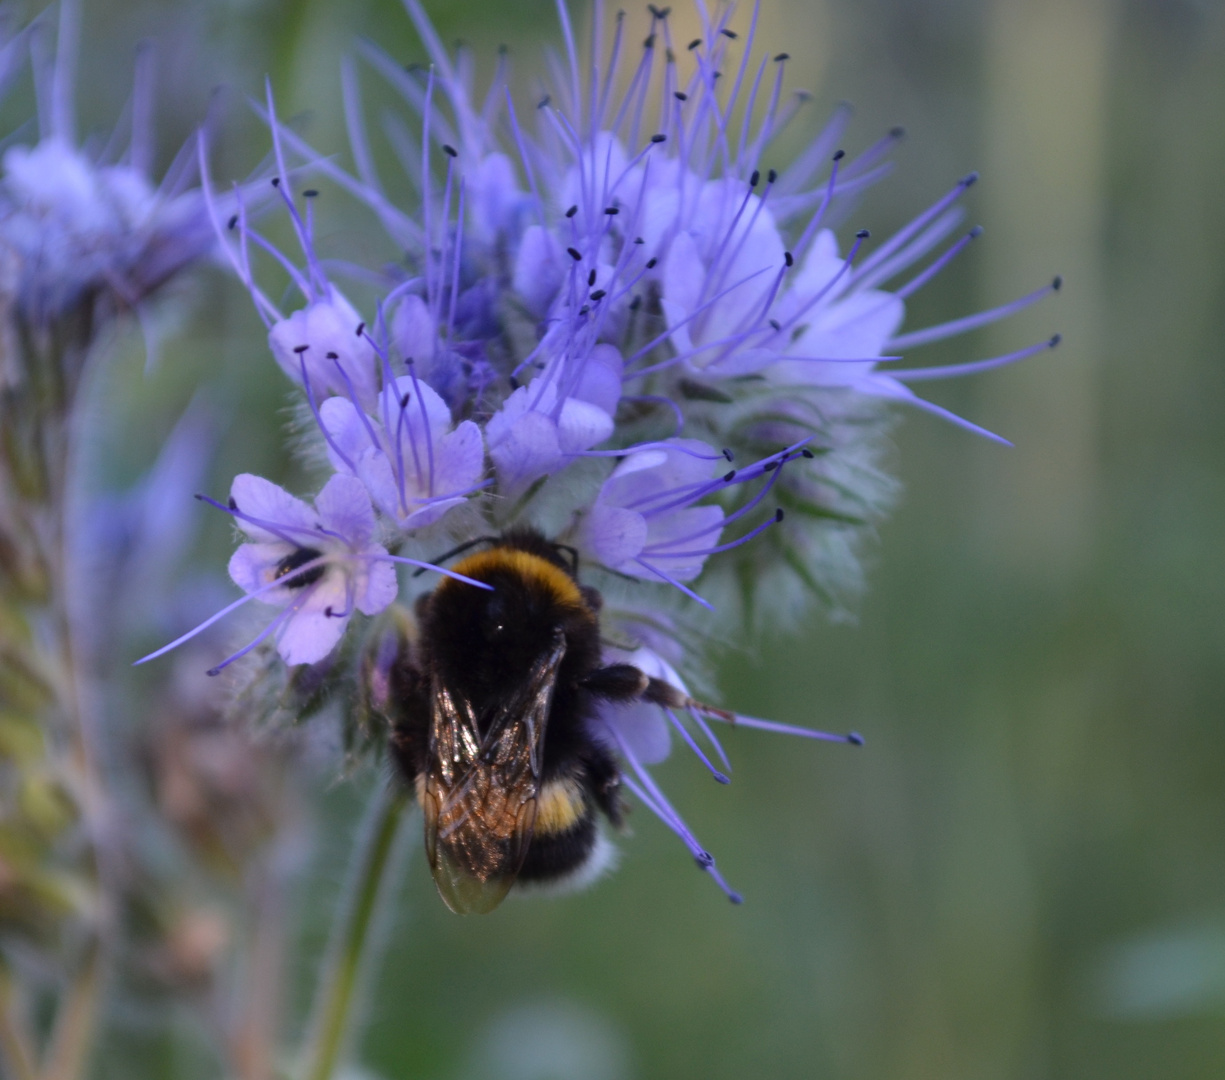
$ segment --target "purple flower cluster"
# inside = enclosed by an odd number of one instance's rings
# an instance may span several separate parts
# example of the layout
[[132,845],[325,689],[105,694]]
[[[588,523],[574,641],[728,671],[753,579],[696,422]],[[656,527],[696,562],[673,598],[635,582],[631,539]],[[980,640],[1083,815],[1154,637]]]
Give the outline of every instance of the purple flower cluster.
[[[757,7],[737,30],[730,5],[716,15],[694,0],[703,31],[692,41],[674,40],[670,11],[651,6],[644,41],[635,49],[623,14],[608,28],[597,2],[588,59],[583,63],[564,1],[557,1],[566,58],[554,65],[551,89],[524,114],[511,96],[504,57],[482,101],[474,98],[472,56],[447,52],[415,0],[404,1],[430,56],[429,67],[405,69],[367,43],[362,56],[399,93],[420,126],[417,141],[398,122],[385,127],[420,196],[411,213],[387,193],[363,121],[355,70],[343,73],[354,171],[318,154],[278,119],[270,91],[259,107],[272,132],[276,174],[268,178],[297,235],[298,258],[272,244],[237,187],[229,214],[206,182],[210,212],[228,257],[267,324],[270,349],[314,418],[321,460],[333,470],[312,508],[263,480],[239,476],[228,509],[248,537],[229,567],[244,596],[280,608],[265,630],[218,669],[268,639],[288,665],[318,662],[333,651],[359,611],[372,616],[426,587],[413,575],[396,582],[394,561],[424,566],[450,547],[526,524],[577,550],[584,575],[605,594],[604,630],[639,667],[676,683],[702,659],[692,643],[712,640],[712,597],[729,636],[746,579],[781,612],[836,598],[856,584],[855,543],[888,502],[889,481],[875,466],[892,401],[916,405],[993,439],[998,437],[914,395],[910,382],[996,367],[1053,346],[1055,338],[1006,356],[950,368],[897,368],[902,352],[1008,316],[1058,288],[1058,282],[996,310],[903,334],[906,301],[960,254],[980,230],[958,233],[968,176],[893,236],[873,246],[865,230],[841,245],[831,226],[835,208],[887,174],[896,131],[851,159],[838,148],[848,117],[841,109],[786,169],[770,168],[771,145],[801,113],[802,98],[783,98],[786,53],[760,55]],[[599,732],[629,764],[631,787],[696,853],[708,859],[643,767],[665,755],[672,727],[723,780],[694,735],[721,751],[703,715],[638,706],[604,712]],[[396,267],[351,274],[354,297],[376,275],[381,285],[360,308],[333,281],[352,270],[317,255],[314,220],[319,189],[342,189],[369,206],[402,256]],[[290,281],[302,306],[285,312],[260,284],[261,262]]]
[[75,70],[80,24],[79,4],[62,4],[54,50],[43,42],[54,30],[44,15],[0,46],[0,89],[6,88],[20,71],[27,51],[33,58],[35,88],[39,101],[39,139],[30,146],[16,132],[0,159],[0,311],[38,335],[46,335],[54,323],[83,315],[90,328],[103,316],[138,308],[144,299],[210,248],[214,240],[197,191],[190,188],[195,164],[190,152],[182,153],[159,184],[152,177],[153,55],[145,48],[139,58],[130,108],[131,133],[126,146],[113,138],[102,153],[77,146],[74,95]]

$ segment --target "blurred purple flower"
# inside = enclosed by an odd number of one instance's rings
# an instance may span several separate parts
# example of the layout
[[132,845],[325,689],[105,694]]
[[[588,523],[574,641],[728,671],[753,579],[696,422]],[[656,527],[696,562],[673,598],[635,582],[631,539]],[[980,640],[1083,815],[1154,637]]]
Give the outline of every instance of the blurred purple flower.
[[90,152],[77,146],[74,102],[76,57],[80,27],[79,4],[68,2],[60,6],[58,41],[53,56],[35,44],[51,29],[41,18],[6,46],[0,61],[0,85],[8,82],[16,71],[20,49],[31,46],[34,57],[34,81],[39,101],[39,140],[32,145],[16,141],[4,151],[0,181],[0,295],[5,305],[29,325],[43,329],[83,304],[97,310],[100,303],[111,311],[137,308],[148,295],[211,247],[212,237],[198,191],[190,190],[192,155],[180,154],[159,185],[152,178],[153,54],[148,48],[139,53],[131,106],[131,135],[123,154]]

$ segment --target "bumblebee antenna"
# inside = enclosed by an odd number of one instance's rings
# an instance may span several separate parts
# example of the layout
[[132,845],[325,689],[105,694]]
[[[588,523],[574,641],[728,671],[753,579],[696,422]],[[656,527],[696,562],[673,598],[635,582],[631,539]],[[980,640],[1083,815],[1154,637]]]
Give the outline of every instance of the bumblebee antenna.
[[[437,565],[441,565],[458,555],[480,544],[497,542],[497,538],[492,536],[482,536],[462,543],[430,561]],[[414,571],[411,576],[415,578],[421,576],[428,568],[424,567]]]

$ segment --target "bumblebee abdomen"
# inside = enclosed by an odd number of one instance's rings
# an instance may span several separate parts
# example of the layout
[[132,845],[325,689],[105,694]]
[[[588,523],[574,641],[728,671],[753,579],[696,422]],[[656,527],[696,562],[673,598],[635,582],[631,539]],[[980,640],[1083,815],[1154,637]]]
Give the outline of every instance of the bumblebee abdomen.
[[518,879],[522,884],[542,886],[581,883],[606,866],[609,846],[599,833],[594,802],[583,783],[576,777],[568,776],[549,781],[541,789],[534,834]]

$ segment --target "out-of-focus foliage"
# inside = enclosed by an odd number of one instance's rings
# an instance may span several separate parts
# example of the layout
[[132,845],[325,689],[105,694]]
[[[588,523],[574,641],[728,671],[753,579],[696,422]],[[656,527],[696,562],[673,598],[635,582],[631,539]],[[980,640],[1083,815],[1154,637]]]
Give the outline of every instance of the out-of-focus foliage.
[[[1213,3],[1101,0],[770,0],[761,33],[797,58],[793,79],[814,89],[813,124],[840,98],[856,103],[855,140],[906,124],[900,171],[859,205],[854,221],[885,235],[971,167],[984,173],[970,210],[987,230],[981,242],[916,301],[918,323],[1005,301],[1055,270],[1066,275],[1063,297],[975,341],[984,357],[1062,329],[1064,349],[1021,367],[938,388],[938,400],[1015,440],[1009,452],[916,413],[898,427],[896,469],[908,488],[900,512],[885,528],[858,626],[817,625],[726,663],[725,698],[748,713],[865,733],[869,745],[855,755],[734,733],[735,779],[724,789],[680,755],[664,767],[669,790],[748,898],[742,909],[725,904],[678,858],[673,838],[640,812],[619,873],[577,898],[512,903],[485,919],[455,919],[439,904],[418,853],[385,945],[361,1061],[384,1077],[825,1077],[834,1080],[1216,1077],[1225,1069],[1225,846],[1225,682],[1225,571],[1219,553],[1225,518],[1225,207],[1218,195],[1225,172],[1225,13]],[[124,95],[132,41],[149,34],[159,44],[166,148],[189,133],[216,82],[230,84],[214,176],[241,177],[261,158],[267,138],[241,104],[269,71],[279,99],[321,149],[344,148],[337,65],[354,34],[366,33],[406,63],[425,58],[394,0],[88,4],[82,84],[103,89],[82,107],[82,126],[113,116]],[[114,395],[100,439],[109,480],[122,485],[144,469],[199,385],[222,418],[212,492],[242,468],[296,483],[280,454],[283,387],[248,301],[232,281],[201,284],[190,317],[148,376],[137,342],[112,362]],[[357,815],[358,792],[343,785],[318,792],[320,830],[312,867],[286,917],[299,920],[287,1031],[300,1023]],[[557,41],[550,3],[450,0],[427,5],[445,40],[462,37],[486,60],[504,40],[525,69],[543,37]],[[169,1030],[120,1014],[98,1076],[209,1076],[209,1056],[190,1017]],[[333,252],[385,253],[376,226],[328,189]],[[225,564],[228,528],[200,511],[203,539],[190,560],[202,575]]]

